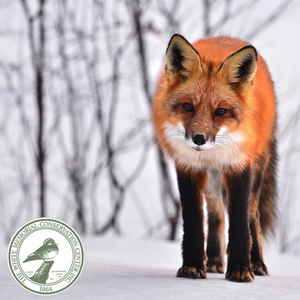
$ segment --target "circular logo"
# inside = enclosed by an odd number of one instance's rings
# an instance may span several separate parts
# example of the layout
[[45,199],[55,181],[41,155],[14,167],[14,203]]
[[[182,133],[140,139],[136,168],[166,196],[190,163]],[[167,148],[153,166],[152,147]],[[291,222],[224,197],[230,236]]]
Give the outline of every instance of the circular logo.
[[27,223],[20,228],[11,239],[8,250],[8,262],[11,273],[18,283],[26,289],[34,293],[46,295],[59,293],[68,288],[77,280],[82,270],[84,262],[84,251],[82,243],[78,235],[70,226],[63,222],[52,218],[40,218]]

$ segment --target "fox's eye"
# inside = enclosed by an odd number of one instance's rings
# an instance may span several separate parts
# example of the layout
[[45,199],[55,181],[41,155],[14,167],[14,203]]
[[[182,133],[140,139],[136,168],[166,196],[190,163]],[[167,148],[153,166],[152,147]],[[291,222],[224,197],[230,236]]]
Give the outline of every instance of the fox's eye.
[[183,103],[183,109],[188,112],[192,112],[193,110],[193,106],[189,103]]
[[221,109],[216,110],[215,115],[219,116],[226,115],[224,114],[228,111],[227,110],[223,108],[219,108]]

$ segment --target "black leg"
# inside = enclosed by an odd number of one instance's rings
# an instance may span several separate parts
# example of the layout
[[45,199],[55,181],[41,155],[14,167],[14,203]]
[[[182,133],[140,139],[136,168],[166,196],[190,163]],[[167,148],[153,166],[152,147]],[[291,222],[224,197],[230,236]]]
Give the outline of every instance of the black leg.
[[227,189],[229,204],[228,202],[229,220],[229,233],[228,256],[228,262],[226,278],[232,281],[243,282],[248,282],[254,280],[254,274],[251,269],[250,262],[250,241],[249,218],[249,204],[250,198],[251,176],[251,168],[247,168],[239,174],[225,174],[225,180],[227,185]]
[[261,243],[261,231],[259,221],[259,216],[258,214],[256,218],[250,218],[250,230],[252,239],[251,256],[251,268],[255,275],[268,275],[268,271],[266,266],[264,263],[262,250]]
[[261,188],[264,171],[264,166],[262,162],[258,167],[253,177],[253,182],[251,199],[250,206],[250,229],[252,240],[251,253],[250,251],[251,257],[251,268],[255,275],[268,275],[268,272],[263,260],[263,257],[261,243],[261,231],[258,204]]
[[200,191],[206,179],[206,174],[195,174],[192,179],[191,176],[177,170],[178,185],[179,187],[182,208],[183,224],[184,232],[182,246],[183,266],[178,270],[177,277],[200,278],[206,278],[205,265],[206,255],[204,249],[203,215],[202,197]]
[[207,255],[208,259],[207,266],[207,272],[220,273],[224,273],[223,269],[224,251],[224,217],[216,215],[212,215],[208,213],[208,226],[207,249]]

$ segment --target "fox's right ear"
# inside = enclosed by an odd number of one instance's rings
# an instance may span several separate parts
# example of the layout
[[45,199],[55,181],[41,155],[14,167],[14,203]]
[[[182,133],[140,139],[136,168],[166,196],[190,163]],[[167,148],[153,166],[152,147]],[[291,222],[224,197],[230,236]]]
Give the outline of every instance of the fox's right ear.
[[182,36],[178,34],[174,34],[170,40],[167,50],[167,60],[165,70],[166,77],[169,82],[172,83],[183,81],[185,81],[194,76],[200,71],[202,70],[201,61],[200,57],[198,53],[188,41]]

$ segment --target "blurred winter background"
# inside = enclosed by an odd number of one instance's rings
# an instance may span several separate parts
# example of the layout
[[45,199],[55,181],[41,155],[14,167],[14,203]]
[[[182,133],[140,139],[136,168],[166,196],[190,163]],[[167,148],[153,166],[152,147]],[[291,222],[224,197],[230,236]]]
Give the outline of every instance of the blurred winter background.
[[300,251],[299,153],[300,149],[300,90],[299,86],[300,64],[300,1],[294,0],[90,0],[83,1],[48,0],[0,0],[0,232],[1,244],[7,243],[17,228],[27,221],[42,216],[58,218],[68,223],[83,235],[101,235],[133,237],[137,238],[177,240],[181,238],[181,216],[176,180],[172,167],[164,161],[155,143],[149,120],[152,96],[165,61],[165,51],[170,37],[175,33],[183,34],[191,43],[206,36],[227,35],[241,38],[253,44],[268,63],[274,80],[278,99],[279,128],[278,133],[279,159],[278,219],[275,234],[277,248],[283,251],[295,253]]

